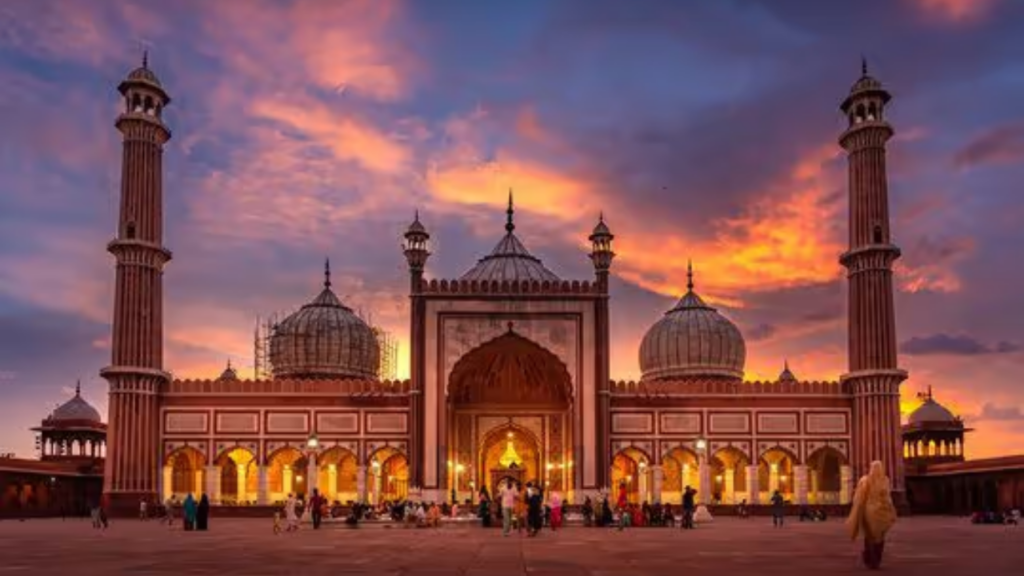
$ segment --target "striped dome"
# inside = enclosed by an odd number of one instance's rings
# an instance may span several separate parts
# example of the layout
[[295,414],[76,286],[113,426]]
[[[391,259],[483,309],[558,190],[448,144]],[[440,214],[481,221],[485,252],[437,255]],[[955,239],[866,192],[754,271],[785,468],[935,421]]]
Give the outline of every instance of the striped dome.
[[331,289],[328,264],[323,290],[315,299],[275,326],[270,344],[270,359],[275,377],[298,378],[344,378],[377,379],[380,366],[380,348],[374,330],[348,307],[343,305]]
[[717,377],[742,378],[745,364],[745,342],[738,328],[730,321],[704,302],[693,290],[692,272],[687,294],[656,323],[645,334],[640,347],[640,365],[643,380],[701,377]]

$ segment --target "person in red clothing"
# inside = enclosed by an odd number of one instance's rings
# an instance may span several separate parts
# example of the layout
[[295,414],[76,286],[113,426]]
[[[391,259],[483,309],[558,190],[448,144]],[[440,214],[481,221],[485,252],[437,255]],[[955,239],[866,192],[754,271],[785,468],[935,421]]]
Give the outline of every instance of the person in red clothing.
[[621,510],[625,510],[628,504],[627,489],[625,481],[620,482],[619,488],[619,492],[617,502],[617,507]]

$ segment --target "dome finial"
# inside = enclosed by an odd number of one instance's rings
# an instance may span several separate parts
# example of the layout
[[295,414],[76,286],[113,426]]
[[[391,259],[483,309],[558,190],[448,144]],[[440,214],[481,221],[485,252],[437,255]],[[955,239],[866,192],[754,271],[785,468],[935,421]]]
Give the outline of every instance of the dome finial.
[[331,278],[330,263],[329,258],[325,258],[325,265],[324,274],[325,278],[324,283],[324,289],[330,289],[331,285]]
[[144,69],[148,69],[148,49],[147,49],[143,51],[142,66]]
[[861,64],[862,76],[867,76],[868,74],[868,65],[866,57],[862,54],[861,59]]
[[508,203],[508,207],[506,211],[507,215],[507,220],[505,228],[508,233],[512,233],[515,227],[513,220],[514,211],[513,202],[513,193],[511,187],[509,190]]
[[80,397],[80,379],[78,379],[76,383],[75,394],[76,397]]
[[687,275],[687,286],[688,292],[692,292],[694,287],[693,277],[693,273],[692,260],[688,258]]

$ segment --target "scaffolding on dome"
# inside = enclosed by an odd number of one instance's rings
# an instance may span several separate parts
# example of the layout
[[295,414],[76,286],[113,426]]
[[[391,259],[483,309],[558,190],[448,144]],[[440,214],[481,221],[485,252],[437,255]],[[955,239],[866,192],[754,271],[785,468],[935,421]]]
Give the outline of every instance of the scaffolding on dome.
[[270,345],[273,334],[278,322],[279,313],[272,313],[261,322],[261,318],[257,316],[254,337],[254,379],[259,380],[273,379],[273,368],[270,358]]
[[398,343],[396,339],[387,331],[380,327],[374,326],[373,330],[379,346],[380,354],[380,360],[378,372],[378,380],[395,380],[397,377]]

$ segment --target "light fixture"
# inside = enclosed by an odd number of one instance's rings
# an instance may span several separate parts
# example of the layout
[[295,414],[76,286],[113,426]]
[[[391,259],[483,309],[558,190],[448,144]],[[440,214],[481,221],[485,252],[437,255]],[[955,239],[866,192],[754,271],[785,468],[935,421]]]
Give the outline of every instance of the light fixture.
[[722,475],[716,475],[716,482],[720,483],[724,480],[723,479]]
[[514,435],[512,431],[509,431],[507,434],[507,438],[512,439]]
[[301,482],[303,480],[303,476],[299,475],[296,476],[296,481],[299,482]]
[[707,443],[705,439],[703,438],[698,438],[695,443],[696,448],[700,451],[704,451],[707,447]]
[[316,434],[312,433],[309,437],[307,441],[307,447],[312,450],[315,450],[318,446],[318,438]]
[[375,469],[379,469],[381,465],[380,464],[377,460],[372,463],[372,467]]
[[456,468],[456,471],[460,473],[464,471],[464,467],[463,464],[457,464],[455,468]]
[[773,463],[772,465],[771,463],[771,471],[773,472],[777,472],[778,470],[778,465],[777,463]]
[[547,470],[551,470],[554,468],[554,464],[553,464],[549,462],[549,463],[546,464],[546,468]]
[[646,462],[640,462],[639,464],[639,468],[642,470],[646,468],[647,466]]

